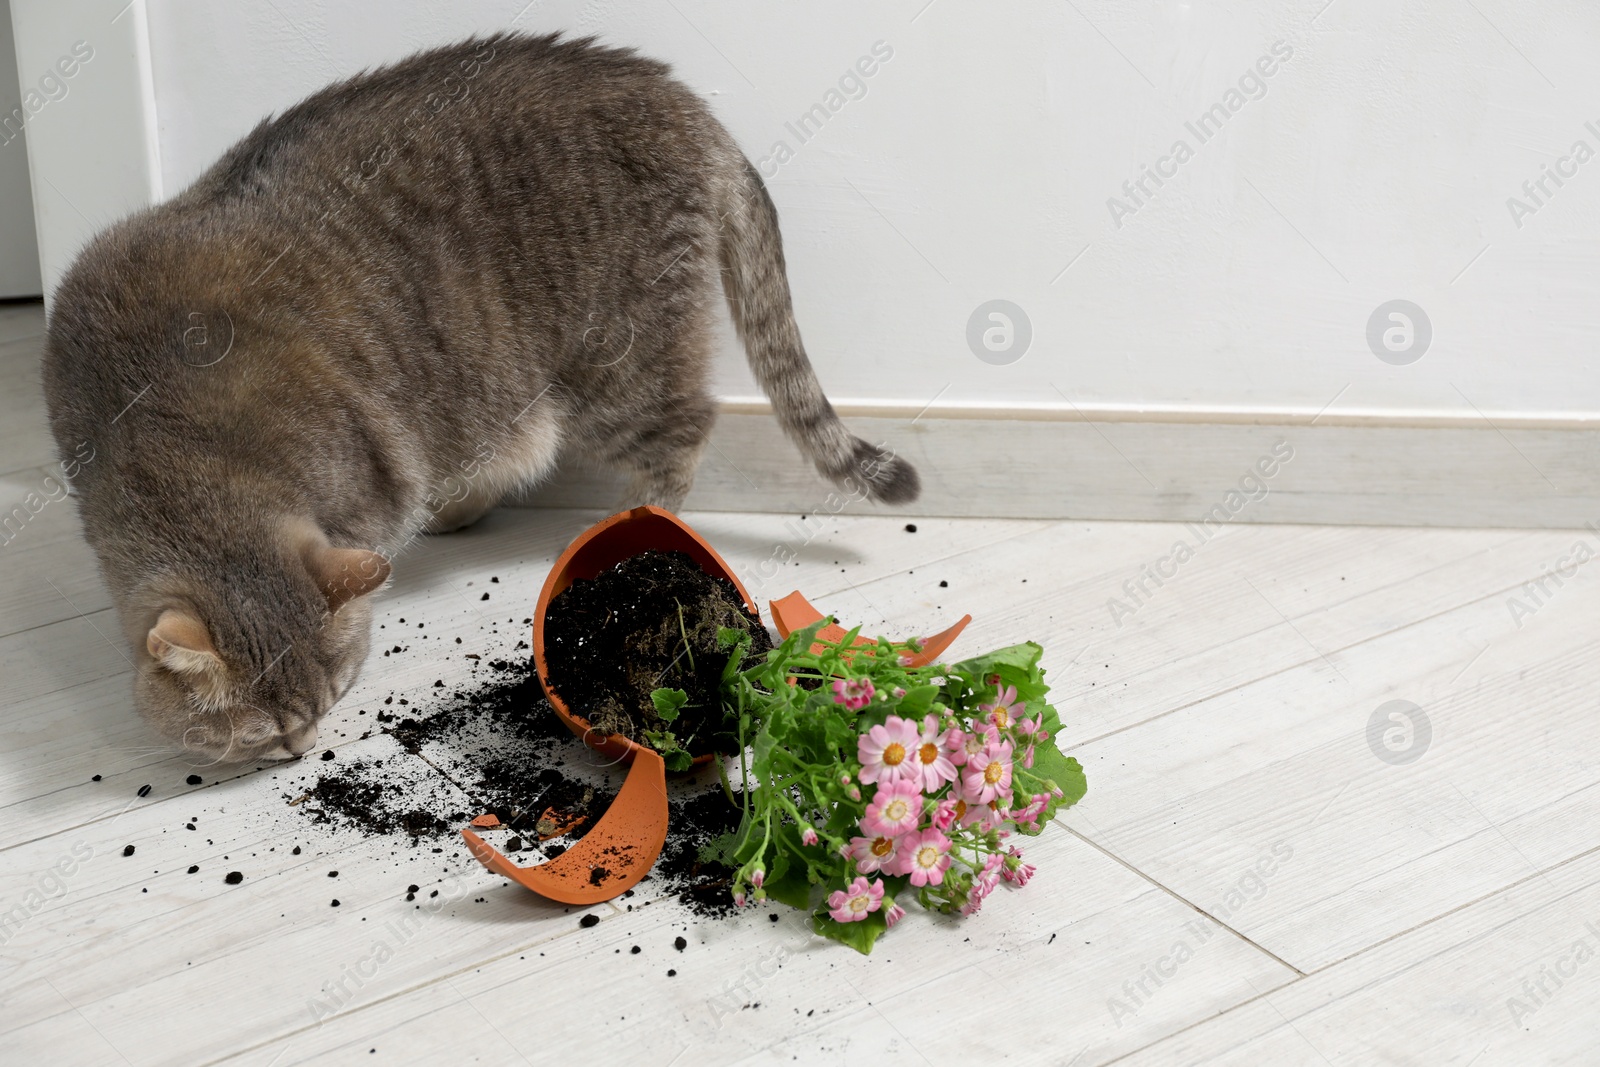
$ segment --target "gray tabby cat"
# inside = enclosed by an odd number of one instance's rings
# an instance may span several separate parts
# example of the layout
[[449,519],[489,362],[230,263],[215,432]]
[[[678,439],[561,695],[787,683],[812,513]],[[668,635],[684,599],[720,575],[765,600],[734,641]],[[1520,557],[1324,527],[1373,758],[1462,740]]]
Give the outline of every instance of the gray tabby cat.
[[912,466],[848,433],[825,398],[804,351],[792,311],[775,211],[758,175],[705,105],[658,63],[584,41],[504,34],[422,54],[326,89],[256,128],[183,194],[107,229],[87,246],[54,295],[43,368],[53,431],[64,457],[93,442],[75,481],[83,522],[138,660],[136,703],[156,729],[194,754],[218,761],[288,758],[314,746],[318,721],[354,682],[368,651],[371,594],[389,578],[391,555],[421,528],[438,533],[473,522],[509,491],[545,476],[561,451],[589,455],[632,474],[628,503],[682,504],[715,415],[707,384],[717,289],[723,288],[751,366],[786,432],[825,476],[886,503],[914,500],[919,482]]

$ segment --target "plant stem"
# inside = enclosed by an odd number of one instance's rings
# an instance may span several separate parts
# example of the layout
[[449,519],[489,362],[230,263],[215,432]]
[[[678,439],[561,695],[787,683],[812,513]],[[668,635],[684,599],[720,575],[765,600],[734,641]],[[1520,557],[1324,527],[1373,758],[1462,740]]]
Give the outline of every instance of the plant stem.
[[680,633],[683,639],[685,652],[689,660],[692,671],[697,671],[692,653],[692,649],[688,638],[684,621],[683,611],[683,607],[680,601],[674,600],[678,605],[678,616],[680,624]]
[[727,773],[726,762],[720,755],[715,757],[718,769],[720,782],[724,793],[731,804],[736,804],[731,787],[730,780]]

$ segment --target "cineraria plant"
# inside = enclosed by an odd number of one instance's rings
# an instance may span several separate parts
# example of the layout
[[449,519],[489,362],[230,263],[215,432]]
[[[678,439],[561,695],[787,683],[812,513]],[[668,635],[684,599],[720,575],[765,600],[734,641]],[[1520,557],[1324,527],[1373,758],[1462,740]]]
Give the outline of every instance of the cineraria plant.
[[817,637],[825,621],[790,635],[759,664],[741,671],[746,633],[722,631],[724,644],[735,651],[723,680],[729,723],[740,739],[743,819],[738,830],[713,846],[721,860],[736,868],[732,890],[736,903],[770,898],[812,912],[815,931],[868,953],[877,937],[900,920],[911,898],[928,910],[971,916],[1000,883],[1021,888],[1034,874],[1011,836],[1038,834],[1057,811],[1076,803],[1087,790],[1082,768],[1056,748],[1060,717],[1047,702],[1038,644],[1017,645],[951,665],[908,666],[915,644],[854,644],[858,630],[832,644]]

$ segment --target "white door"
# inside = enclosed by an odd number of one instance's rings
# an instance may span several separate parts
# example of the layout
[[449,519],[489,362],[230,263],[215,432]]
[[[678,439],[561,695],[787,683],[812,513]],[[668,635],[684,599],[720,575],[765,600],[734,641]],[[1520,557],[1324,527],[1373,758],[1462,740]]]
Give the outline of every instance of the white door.
[[38,296],[42,290],[25,136],[16,131],[16,122],[2,122],[20,110],[20,92],[9,0],[0,0],[0,298]]

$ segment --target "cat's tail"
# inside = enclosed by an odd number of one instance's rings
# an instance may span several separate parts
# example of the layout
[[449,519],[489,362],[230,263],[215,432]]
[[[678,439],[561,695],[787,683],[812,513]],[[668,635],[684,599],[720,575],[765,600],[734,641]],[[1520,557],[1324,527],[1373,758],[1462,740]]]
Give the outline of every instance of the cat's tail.
[[886,448],[874,445],[848,432],[826,397],[804,349],[792,309],[776,209],[757,170],[741,157],[742,173],[735,176],[721,222],[720,245],[724,286],[737,330],[758,383],[770,399],[782,429],[830,481],[885,503],[902,505],[918,498],[921,482],[913,465]]

